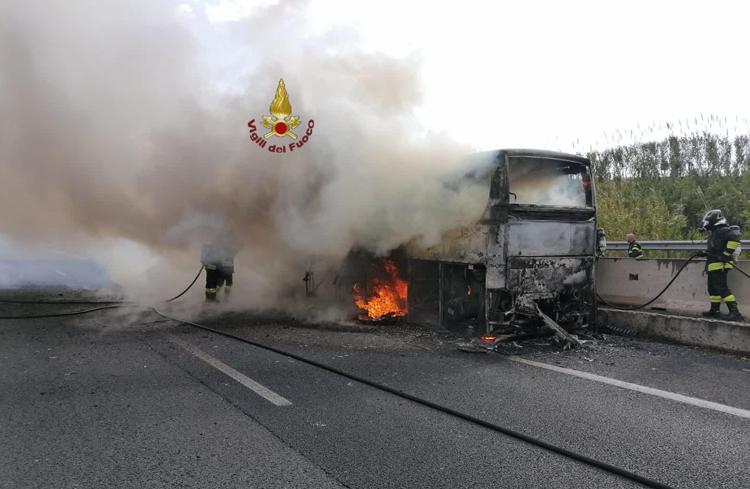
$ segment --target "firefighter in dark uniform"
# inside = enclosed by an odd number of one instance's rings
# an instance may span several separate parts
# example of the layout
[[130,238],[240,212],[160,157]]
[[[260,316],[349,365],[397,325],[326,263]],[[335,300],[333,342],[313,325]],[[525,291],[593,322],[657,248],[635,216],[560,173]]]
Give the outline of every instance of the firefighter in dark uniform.
[[721,210],[710,210],[704,217],[700,231],[707,231],[711,233],[707,241],[707,248],[705,252],[701,252],[700,256],[706,256],[706,269],[708,277],[707,281],[710,304],[710,310],[702,314],[707,317],[720,317],[720,306],[723,299],[729,310],[728,320],[742,321],[744,319],[739,310],[735,297],[730,290],[727,284],[727,276],[729,271],[733,269],[733,262],[740,252],[740,230],[738,226],[728,226]]
[[629,243],[628,250],[628,257],[638,259],[643,258],[643,251],[641,246],[636,240],[634,233],[630,233],[625,236],[625,240]]
[[229,240],[225,241],[218,240],[203,246],[201,256],[202,263],[206,270],[206,282],[205,295],[206,301],[213,302],[217,301],[217,294],[223,287],[225,296],[229,296],[233,284],[234,262],[234,258],[237,253],[237,248]]

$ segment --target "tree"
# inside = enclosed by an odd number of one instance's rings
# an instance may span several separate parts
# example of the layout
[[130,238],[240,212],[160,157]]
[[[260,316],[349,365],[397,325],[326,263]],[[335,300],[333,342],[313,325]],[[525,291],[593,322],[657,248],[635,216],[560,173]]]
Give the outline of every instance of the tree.
[[642,239],[687,239],[697,237],[695,230],[703,215],[708,209],[721,208],[730,222],[740,225],[746,236],[750,236],[750,135],[741,135],[732,139],[707,133],[700,133],[682,137],[672,136],[662,141],[616,147],[589,154],[597,182],[599,220],[611,238],[616,239],[628,232],[636,232]]

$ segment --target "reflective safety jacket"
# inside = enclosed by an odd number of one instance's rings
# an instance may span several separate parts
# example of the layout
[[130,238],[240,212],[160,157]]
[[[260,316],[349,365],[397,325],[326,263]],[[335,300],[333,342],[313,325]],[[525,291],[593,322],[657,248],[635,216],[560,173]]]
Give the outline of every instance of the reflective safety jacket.
[[714,227],[707,242],[707,271],[730,270],[733,268],[733,262],[736,256],[739,255],[741,234],[738,226],[728,226],[725,224]]
[[629,243],[628,252],[628,257],[633,258],[641,258],[643,255],[643,253],[641,245],[635,241]]

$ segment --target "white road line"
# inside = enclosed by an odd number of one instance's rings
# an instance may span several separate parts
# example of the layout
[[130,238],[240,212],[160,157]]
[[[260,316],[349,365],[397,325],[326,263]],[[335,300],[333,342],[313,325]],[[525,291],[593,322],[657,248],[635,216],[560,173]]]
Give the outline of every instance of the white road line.
[[529,360],[519,357],[511,356],[506,358],[516,362],[561,373],[611,385],[667,399],[674,401],[741,417],[750,419],[750,411],[692,397],[640,385],[585,372]]
[[179,338],[172,336],[169,339],[200,359],[238,382],[273,404],[277,406],[289,406],[293,404],[290,401],[260,384],[238,371]]

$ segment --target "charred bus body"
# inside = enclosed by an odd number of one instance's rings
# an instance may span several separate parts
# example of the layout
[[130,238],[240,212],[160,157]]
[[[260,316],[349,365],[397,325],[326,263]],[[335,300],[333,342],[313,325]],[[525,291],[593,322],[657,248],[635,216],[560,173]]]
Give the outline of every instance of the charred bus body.
[[594,275],[597,234],[595,193],[589,160],[579,156],[535,150],[499,150],[479,154],[469,162],[467,170],[454,185],[486,184],[488,201],[480,220],[471,226],[450,231],[438,245],[428,248],[409,246],[406,250],[408,265],[408,314],[410,322],[451,327],[473,327],[479,332],[494,333],[530,316],[530,310],[537,307],[560,325],[567,327],[594,322],[596,311]]

